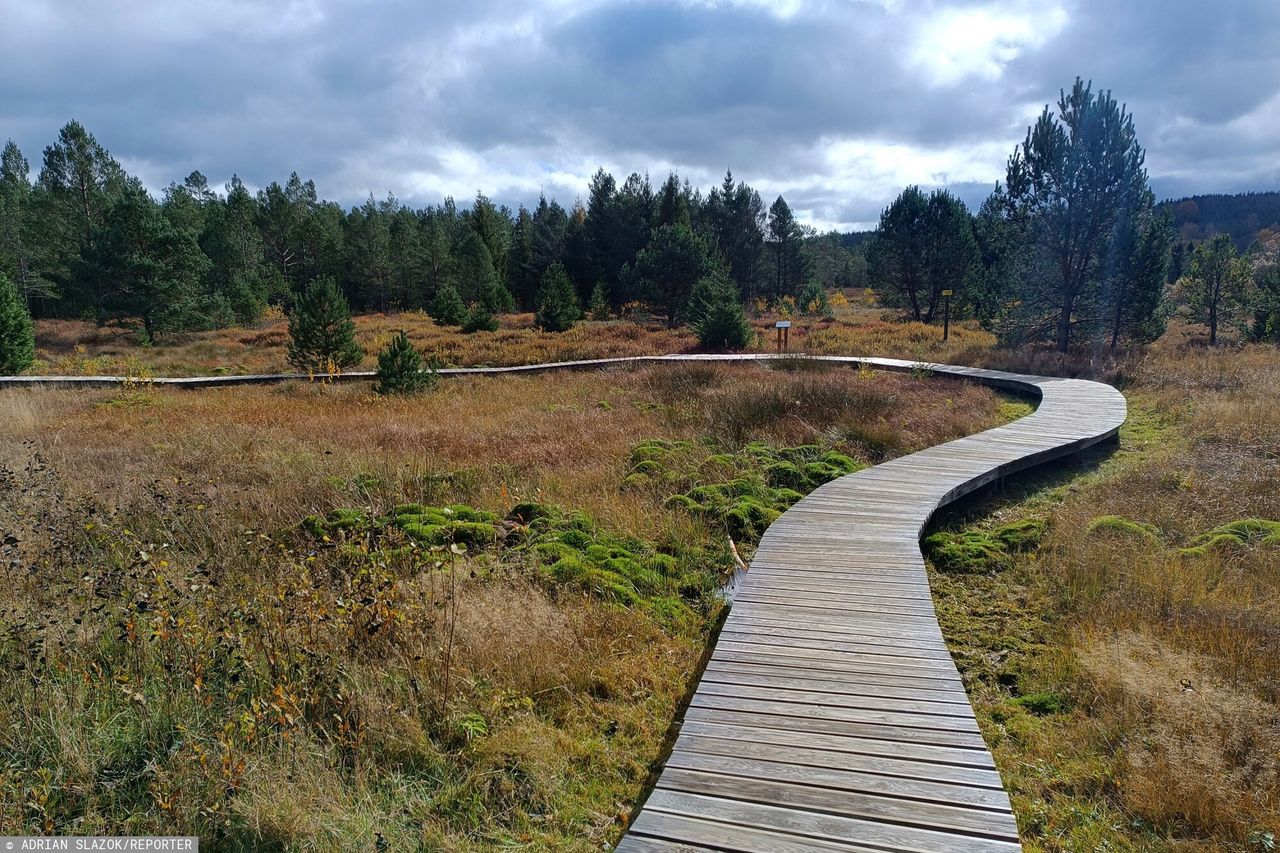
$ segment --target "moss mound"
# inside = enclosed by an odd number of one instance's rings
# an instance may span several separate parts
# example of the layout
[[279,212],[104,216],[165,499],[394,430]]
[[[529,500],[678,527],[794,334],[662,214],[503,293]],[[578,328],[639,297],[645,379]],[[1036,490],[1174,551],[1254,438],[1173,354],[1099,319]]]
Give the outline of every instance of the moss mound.
[[1048,520],[1039,518],[1032,518],[1013,522],[994,529],[991,533],[991,538],[997,541],[1007,550],[1011,552],[1023,553],[1033,551],[1038,548],[1040,543],[1048,529]]
[[1049,524],[1045,519],[1031,518],[1013,522],[987,530],[945,531],[932,534],[924,540],[924,546],[930,560],[940,571],[956,573],[990,573],[1010,567],[1013,553],[1027,553],[1037,550]]
[[1104,515],[1092,519],[1088,526],[1087,531],[1090,535],[1124,537],[1147,541],[1157,541],[1159,537],[1159,530],[1153,525],[1147,523],[1137,522],[1122,516],[1112,515]]
[[721,527],[738,542],[755,543],[774,520],[807,493],[826,482],[861,469],[863,465],[845,454],[816,445],[776,447],[763,442],[751,442],[737,452],[701,455],[697,447],[688,443],[654,439],[641,442],[633,448],[623,488],[655,486],[677,489],[665,503],[703,517]]
[[1050,692],[1041,692],[1024,695],[1010,700],[1011,704],[1025,709],[1030,712],[1039,716],[1045,716],[1064,713],[1070,709],[1068,701],[1058,693]]
[[1280,521],[1257,518],[1247,518],[1221,525],[1194,538],[1188,547],[1181,549],[1180,553],[1189,556],[1202,556],[1214,551],[1254,546],[1273,547],[1280,547]]
[[940,571],[956,573],[984,573],[1006,569],[1010,564],[1009,554],[1003,543],[983,531],[936,532],[926,538],[924,544],[930,559]]
[[469,506],[458,504],[440,507],[429,507],[418,504],[401,504],[393,510],[390,523],[417,541],[427,545],[440,545],[457,544],[466,546],[470,550],[484,549],[498,539],[498,531],[495,525],[499,518],[495,514],[478,510]]
[[669,624],[682,622],[693,615],[684,599],[696,598],[713,589],[713,573],[695,571],[703,562],[698,555],[665,553],[637,538],[617,534],[602,528],[583,512],[569,513],[551,504],[520,504],[512,512],[506,521],[522,526],[519,551],[529,556],[543,577],[557,586],[575,589],[628,606],[646,610],[661,622]]
[[[505,517],[462,504],[431,506],[415,503],[399,504],[385,517],[354,509],[337,509],[325,516],[309,516],[299,526],[314,537],[331,541],[354,561],[367,561],[373,555],[411,559],[417,546],[464,545],[471,554],[489,554],[499,561],[530,564],[551,587],[572,589],[650,613],[659,623],[676,628],[697,623],[689,602],[696,601],[715,589],[717,573],[712,568],[729,563],[728,556],[688,546],[671,553],[643,540],[604,529],[585,513],[565,510],[552,504],[525,502],[515,505]],[[762,519],[752,514],[752,524]]]

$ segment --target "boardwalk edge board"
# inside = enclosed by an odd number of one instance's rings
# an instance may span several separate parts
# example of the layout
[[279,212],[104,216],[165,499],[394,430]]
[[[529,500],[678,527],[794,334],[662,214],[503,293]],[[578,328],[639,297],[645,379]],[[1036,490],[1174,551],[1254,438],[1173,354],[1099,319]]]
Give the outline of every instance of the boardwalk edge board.
[[[441,377],[508,375],[698,361],[763,362],[803,359],[964,379],[1038,399],[1036,411],[1014,422],[904,456],[824,484],[782,514],[765,532],[749,572],[738,583],[734,603],[655,786],[617,847],[617,851],[914,851],[924,853],[1021,850],[1011,808],[938,625],[918,539],[936,510],[994,481],[1115,438],[1127,414],[1124,396],[1105,383],[895,359],[861,357],[691,354],[597,359],[507,367],[441,369]],[[313,380],[343,382],[372,380],[374,373],[358,372],[333,375],[284,374],[143,379],[124,377],[0,377],[0,388],[38,387],[91,388],[149,385],[194,389]]]

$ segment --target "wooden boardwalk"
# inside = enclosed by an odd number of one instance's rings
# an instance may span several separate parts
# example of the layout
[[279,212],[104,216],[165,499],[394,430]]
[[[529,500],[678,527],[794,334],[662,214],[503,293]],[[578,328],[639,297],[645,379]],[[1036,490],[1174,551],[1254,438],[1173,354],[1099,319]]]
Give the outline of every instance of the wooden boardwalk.
[[[620,853],[651,851],[952,851],[956,853],[1021,850],[1010,804],[936,620],[918,538],[936,509],[993,480],[1114,437],[1127,414],[1123,395],[1101,383],[930,365],[933,372],[961,376],[1041,398],[1036,413],[1007,425],[931,448],[827,483],[793,506],[768,528],[745,577],[653,791],[617,848]],[[874,367],[919,370],[910,363],[867,358]]]
[[[617,848],[624,853],[651,851],[930,851],[972,853],[1021,849],[1010,805],[936,620],[918,537],[936,509],[999,478],[1115,437],[1127,411],[1123,395],[1105,384],[886,359],[826,357],[827,361],[892,370],[922,370],[964,378],[1039,398],[1037,411],[1013,423],[927,449],[827,483],[793,506],[767,529],[681,724],[680,733],[650,795]],[[691,355],[591,360],[508,368],[473,368],[442,371],[444,375],[520,373],[671,361],[768,361],[768,355]],[[156,384],[193,388],[297,380],[306,376],[273,375],[154,380]],[[121,384],[120,378],[0,377],[0,386],[99,386]],[[339,381],[368,380],[370,373],[332,377]]]

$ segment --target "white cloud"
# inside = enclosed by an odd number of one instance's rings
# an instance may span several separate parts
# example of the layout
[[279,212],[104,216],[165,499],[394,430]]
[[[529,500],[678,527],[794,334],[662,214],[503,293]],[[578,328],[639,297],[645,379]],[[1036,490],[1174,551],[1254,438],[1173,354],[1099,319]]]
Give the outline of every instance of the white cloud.
[[1006,66],[1026,50],[1039,48],[1060,32],[1068,22],[1067,12],[1061,6],[1022,2],[1013,4],[1001,3],[965,8],[946,9],[923,19],[918,26],[910,55],[911,63],[922,71],[933,85],[952,86],[972,77],[992,81],[1000,79]]

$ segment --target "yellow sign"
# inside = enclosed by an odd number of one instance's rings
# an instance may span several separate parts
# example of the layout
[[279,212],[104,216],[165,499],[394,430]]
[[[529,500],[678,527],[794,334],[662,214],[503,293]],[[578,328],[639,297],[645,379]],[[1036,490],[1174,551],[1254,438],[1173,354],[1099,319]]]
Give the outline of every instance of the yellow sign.
[[950,297],[954,295],[954,291],[950,289],[946,289],[941,291],[941,295],[945,297]]

